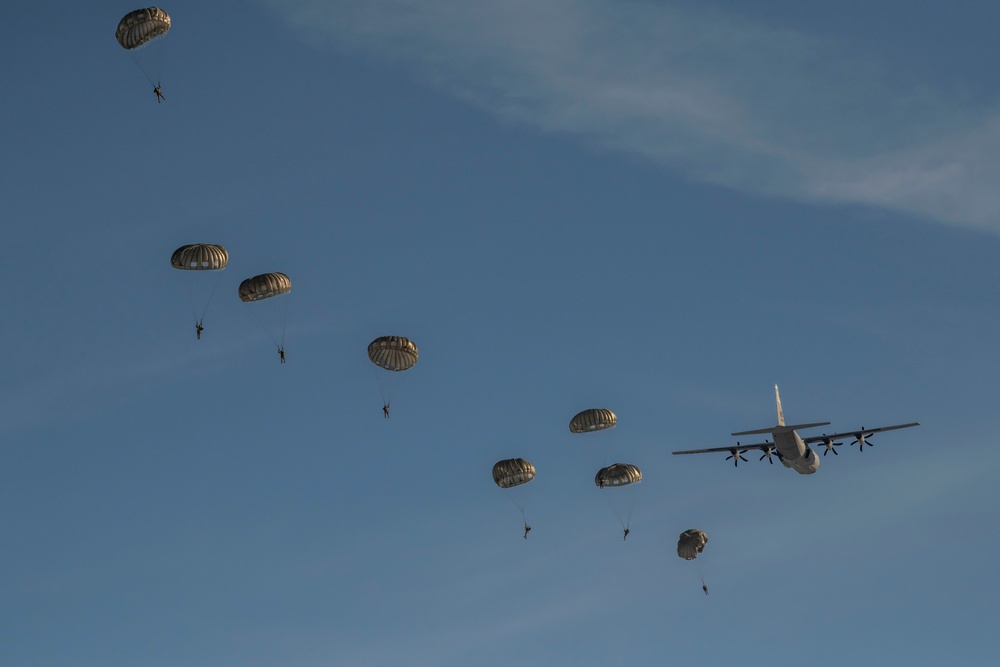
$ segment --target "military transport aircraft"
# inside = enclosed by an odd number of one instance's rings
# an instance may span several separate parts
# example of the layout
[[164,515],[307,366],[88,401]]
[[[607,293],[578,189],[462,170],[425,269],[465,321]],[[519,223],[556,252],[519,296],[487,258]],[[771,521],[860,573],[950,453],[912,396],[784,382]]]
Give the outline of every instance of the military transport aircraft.
[[737,467],[740,460],[748,461],[741,455],[751,450],[759,450],[763,452],[759,460],[766,458],[773,464],[772,456],[776,456],[785,466],[801,474],[810,474],[816,472],[820,466],[820,461],[816,453],[808,445],[812,443],[822,443],[825,447],[823,452],[824,456],[829,452],[838,453],[835,448],[843,443],[834,441],[840,438],[853,437],[851,445],[858,444],[861,452],[866,445],[874,445],[867,438],[875,433],[917,426],[918,422],[872,428],[862,428],[858,430],[826,435],[803,437],[798,434],[797,430],[828,425],[831,422],[785,425],[778,386],[775,384],[775,393],[778,424],[772,427],[733,433],[732,436],[770,434],[774,441],[745,445],[737,442],[735,446],[679,451],[673,451],[674,455],[719,452],[728,452],[727,460],[732,459]]

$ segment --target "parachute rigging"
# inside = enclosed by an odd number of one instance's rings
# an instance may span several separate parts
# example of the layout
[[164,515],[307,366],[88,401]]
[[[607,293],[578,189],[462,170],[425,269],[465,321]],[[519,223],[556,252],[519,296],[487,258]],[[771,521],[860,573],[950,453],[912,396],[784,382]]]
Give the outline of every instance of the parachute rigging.
[[238,294],[241,301],[252,304],[251,310],[260,325],[278,348],[282,363],[284,363],[284,342],[287,325],[287,315],[289,299],[286,295],[290,292],[291,286],[290,278],[286,274],[278,272],[272,272],[254,276],[243,281],[238,288]]
[[531,463],[521,458],[516,458],[498,461],[493,467],[492,472],[494,482],[499,488],[507,490],[505,494],[520,511],[524,524],[524,538],[526,539],[531,529],[526,519],[525,510],[528,490],[523,486],[535,478],[536,470]]
[[373,371],[383,402],[383,410],[387,418],[389,413],[388,409],[398,387],[401,372],[411,369],[418,362],[419,354],[416,344],[407,338],[400,336],[382,336],[375,339],[368,345],[367,352],[369,360],[378,368],[389,372],[389,376],[380,372],[373,367]]
[[[157,7],[149,7],[130,11],[120,21],[116,30],[116,40],[129,54],[155,90],[159,91],[163,60],[165,37],[171,26],[171,18],[167,12]],[[163,96],[157,92],[158,100]]]
[[203,321],[212,300],[221,275],[228,263],[228,253],[223,246],[214,244],[190,244],[176,248],[171,257],[171,267],[182,272],[187,288],[185,292],[195,320],[196,330],[199,340],[203,327]]
[[[600,469],[595,476],[595,485],[602,490],[606,488],[626,487],[636,484],[642,480],[642,474],[639,468],[633,464],[621,463],[616,463]],[[608,502],[622,526],[625,539],[630,532],[630,522],[635,502],[635,492],[633,488],[625,492],[615,491],[606,497]]]
[[[678,540],[677,549],[677,556],[687,561],[695,560],[698,555],[702,553],[708,541],[708,536],[704,531],[697,529],[690,529],[681,533]],[[700,578],[703,592],[708,596],[708,588],[704,576],[704,569],[705,565],[703,561],[699,561],[699,566]]]

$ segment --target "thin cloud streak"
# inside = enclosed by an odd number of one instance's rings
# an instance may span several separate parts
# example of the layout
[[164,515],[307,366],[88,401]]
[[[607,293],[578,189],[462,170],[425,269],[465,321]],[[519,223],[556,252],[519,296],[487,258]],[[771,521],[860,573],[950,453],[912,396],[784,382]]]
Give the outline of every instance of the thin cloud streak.
[[311,0],[263,0],[313,43],[400,63],[421,81],[505,119],[532,125],[547,131],[578,134],[597,145],[647,157],[697,180],[752,193],[814,201],[870,205],[903,211],[931,219],[996,231],[1000,202],[992,184],[1000,175],[1000,114],[996,108],[965,108],[942,93],[889,76],[879,64],[854,59],[843,46],[713,11],[682,10],[659,3],[600,0],[517,0],[497,5],[446,0],[374,0],[364,3]]

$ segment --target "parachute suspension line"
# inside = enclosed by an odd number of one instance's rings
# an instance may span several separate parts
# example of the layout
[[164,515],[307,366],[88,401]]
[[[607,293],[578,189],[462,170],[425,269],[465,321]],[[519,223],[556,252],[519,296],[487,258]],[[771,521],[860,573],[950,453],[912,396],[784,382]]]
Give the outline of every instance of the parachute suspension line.
[[221,279],[222,270],[212,272],[217,274],[211,279],[211,285],[208,291],[208,296],[205,300],[201,283],[205,281],[206,277],[198,274],[206,272],[185,271],[184,282],[186,282],[185,297],[191,310],[196,325],[204,323],[204,319],[211,305]]
[[133,62],[142,73],[152,87],[156,88],[162,85],[160,81],[162,69],[162,46],[158,49],[151,49],[149,44],[128,51]]
[[381,369],[369,364],[369,368],[371,369],[373,379],[375,382],[383,402],[383,406],[387,406],[391,402],[386,398],[386,393],[378,374]]
[[204,307],[197,317],[197,323],[202,324],[216,292],[221,279],[222,270],[215,272],[217,273],[210,289],[208,299],[204,306]]
[[191,311],[192,316],[197,324],[201,323],[204,313],[199,315],[197,301],[196,297],[194,293],[197,286],[195,285],[196,281],[195,277],[191,275],[187,275],[182,279],[186,284],[186,289],[184,290],[185,298]]
[[281,314],[280,341],[278,345],[279,349],[284,349],[285,338],[288,324],[288,318],[291,302],[287,297],[284,299],[285,303],[281,306],[283,310]]
[[271,331],[265,324],[264,320],[261,316],[257,311],[257,309],[252,309],[252,313],[255,320],[260,328],[263,329],[268,336],[280,350],[280,345],[277,340],[275,336]]
[[377,386],[384,405],[389,405],[396,394],[399,385],[402,380],[402,373],[398,372],[388,371],[373,364],[369,364],[375,382]]
[[626,517],[625,528],[628,528],[632,517],[635,505],[635,500],[634,493],[632,493],[626,502]]
[[525,509],[523,505],[516,502],[512,501],[519,510],[522,517],[522,521],[524,525],[528,525],[526,517],[526,513]]
[[[628,498],[622,499],[615,499],[609,494],[605,496],[605,500],[614,513],[623,529],[629,529],[635,503],[634,492]],[[606,493],[609,491],[612,493],[622,493],[614,489],[604,488],[599,491]]]
[[522,501],[520,502],[514,498],[513,494],[505,494],[519,511],[524,518],[525,512],[525,503]]
[[166,41],[169,35],[164,34],[140,46],[128,50],[130,58],[147,80],[151,86],[156,87],[160,86],[162,73],[165,60]]
[[284,346],[287,324],[287,315],[289,308],[289,300],[286,296],[281,303],[261,303],[260,305],[252,304],[250,309],[257,323],[265,332],[280,351]]
[[[618,520],[624,529],[626,527],[621,515],[617,507],[609,496],[605,495],[605,501],[612,510],[615,516]],[[602,493],[608,489],[601,489]]]

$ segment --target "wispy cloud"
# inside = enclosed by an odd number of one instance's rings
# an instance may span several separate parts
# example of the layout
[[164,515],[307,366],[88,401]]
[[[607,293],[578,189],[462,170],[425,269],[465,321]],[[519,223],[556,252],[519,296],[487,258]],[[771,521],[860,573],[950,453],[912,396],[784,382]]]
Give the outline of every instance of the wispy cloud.
[[888,75],[882,65],[853,58],[845,46],[716,11],[679,9],[660,2],[605,0],[512,0],[502,3],[471,3],[458,0],[372,0],[363,3],[320,0],[263,0],[310,40],[346,51],[376,55],[412,71],[413,77],[501,117],[548,130],[576,134],[600,146],[646,156],[694,179],[772,196],[881,206],[948,222],[998,231],[1000,201],[993,185],[1000,173],[1000,114],[995,108],[966,108],[941,91]]

